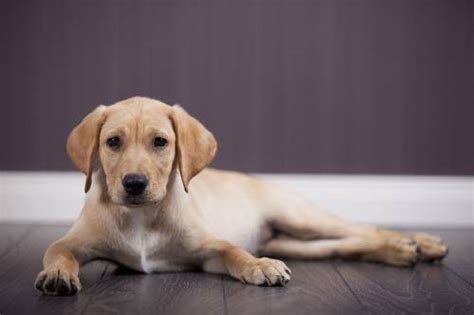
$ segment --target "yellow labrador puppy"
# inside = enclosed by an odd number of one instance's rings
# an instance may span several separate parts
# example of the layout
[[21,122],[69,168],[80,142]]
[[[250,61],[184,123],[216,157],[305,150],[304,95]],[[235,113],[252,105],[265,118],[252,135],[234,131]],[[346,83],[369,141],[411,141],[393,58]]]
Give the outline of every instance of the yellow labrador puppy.
[[[349,224],[293,194],[251,177],[238,173],[206,169],[216,154],[217,144],[211,132],[179,106],[169,106],[159,101],[141,97],[134,97],[109,106],[99,106],[70,133],[66,149],[77,168],[86,174],[85,190],[87,194],[80,217],[66,235],[48,248],[43,259],[44,270],[39,273],[35,285],[38,290],[50,295],[63,295],[74,294],[82,288],[77,274],[81,265],[96,258],[105,258],[146,273],[187,270],[199,268],[207,272],[227,274],[245,283],[257,285],[282,285],[290,280],[291,273],[288,267],[280,260],[258,256],[322,259],[331,257],[354,258],[397,266],[412,266],[419,259],[431,260],[443,258],[448,250],[437,237],[418,233],[406,235],[369,226]],[[92,172],[95,158],[100,161],[98,171]]]

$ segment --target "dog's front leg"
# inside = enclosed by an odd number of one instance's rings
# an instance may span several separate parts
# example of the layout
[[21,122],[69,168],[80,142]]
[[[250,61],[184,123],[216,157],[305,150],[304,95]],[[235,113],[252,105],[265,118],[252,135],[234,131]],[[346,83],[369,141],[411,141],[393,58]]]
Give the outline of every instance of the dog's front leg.
[[265,257],[261,258],[256,258],[246,251],[226,241],[217,239],[210,239],[205,242],[203,246],[203,250],[206,256],[203,269],[208,272],[228,274],[244,283],[248,283],[256,285],[267,285],[271,286],[278,285],[284,285],[291,279],[291,271],[282,261]]
[[50,245],[45,254],[43,260],[43,265],[44,269],[38,274],[35,284],[36,289],[50,295],[71,295],[75,294],[82,288],[78,276],[80,263],[84,260],[81,254],[74,249],[79,247],[74,240],[70,238],[64,238]]

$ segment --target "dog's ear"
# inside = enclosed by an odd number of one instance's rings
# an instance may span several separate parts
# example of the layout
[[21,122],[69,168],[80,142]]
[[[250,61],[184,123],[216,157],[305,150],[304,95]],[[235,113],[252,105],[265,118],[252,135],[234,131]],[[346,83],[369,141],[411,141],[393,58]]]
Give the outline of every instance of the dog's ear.
[[67,143],[67,151],[72,161],[76,167],[86,175],[85,192],[87,193],[91,185],[91,179],[95,157],[96,157],[99,145],[99,135],[106,116],[106,106],[101,105],[85,117],[80,124],[73,129],[68,138]]
[[190,180],[207,166],[213,159],[217,150],[217,142],[212,133],[208,130],[197,120],[191,116],[182,108],[178,104],[172,107],[171,117],[176,137],[176,157],[185,191],[188,192],[188,188]]

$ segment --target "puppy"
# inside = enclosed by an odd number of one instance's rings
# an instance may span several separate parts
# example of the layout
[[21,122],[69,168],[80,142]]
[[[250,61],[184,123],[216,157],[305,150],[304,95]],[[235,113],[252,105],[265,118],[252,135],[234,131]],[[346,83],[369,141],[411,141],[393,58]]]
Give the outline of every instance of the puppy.
[[[246,175],[206,168],[216,154],[217,143],[212,133],[179,106],[169,106],[159,101],[141,97],[134,97],[109,106],[99,106],[72,131],[67,141],[67,150],[75,166],[86,175],[85,187],[86,195],[84,207],[78,219],[67,234],[48,248],[43,259],[44,270],[37,277],[35,287],[48,295],[71,295],[81,290],[81,284],[78,275],[80,266],[94,259],[108,259],[145,273],[188,270],[198,268],[207,272],[227,274],[245,283],[257,285],[283,285],[290,280],[291,271],[282,261],[268,257],[285,257],[305,259],[323,259],[333,257],[358,259],[396,266],[411,266],[419,260],[434,260],[444,258],[448,248],[435,236],[419,233],[405,235],[365,225],[349,224],[293,194]],[[101,166],[93,173],[96,158]]]

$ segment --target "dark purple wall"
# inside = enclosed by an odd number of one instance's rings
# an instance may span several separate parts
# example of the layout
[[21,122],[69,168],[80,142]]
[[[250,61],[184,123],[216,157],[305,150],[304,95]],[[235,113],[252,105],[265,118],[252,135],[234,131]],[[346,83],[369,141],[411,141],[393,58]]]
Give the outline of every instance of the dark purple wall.
[[100,103],[107,104],[135,95],[149,96],[170,103],[179,102],[212,130],[220,142],[220,150],[213,166],[259,172],[390,173],[417,174],[474,174],[474,0],[400,0],[294,1],[263,0],[163,1],[0,1],[0,51],[1,147],[0,170],[61,170],[72,169],[64,149],[68,131],[87,113]]

